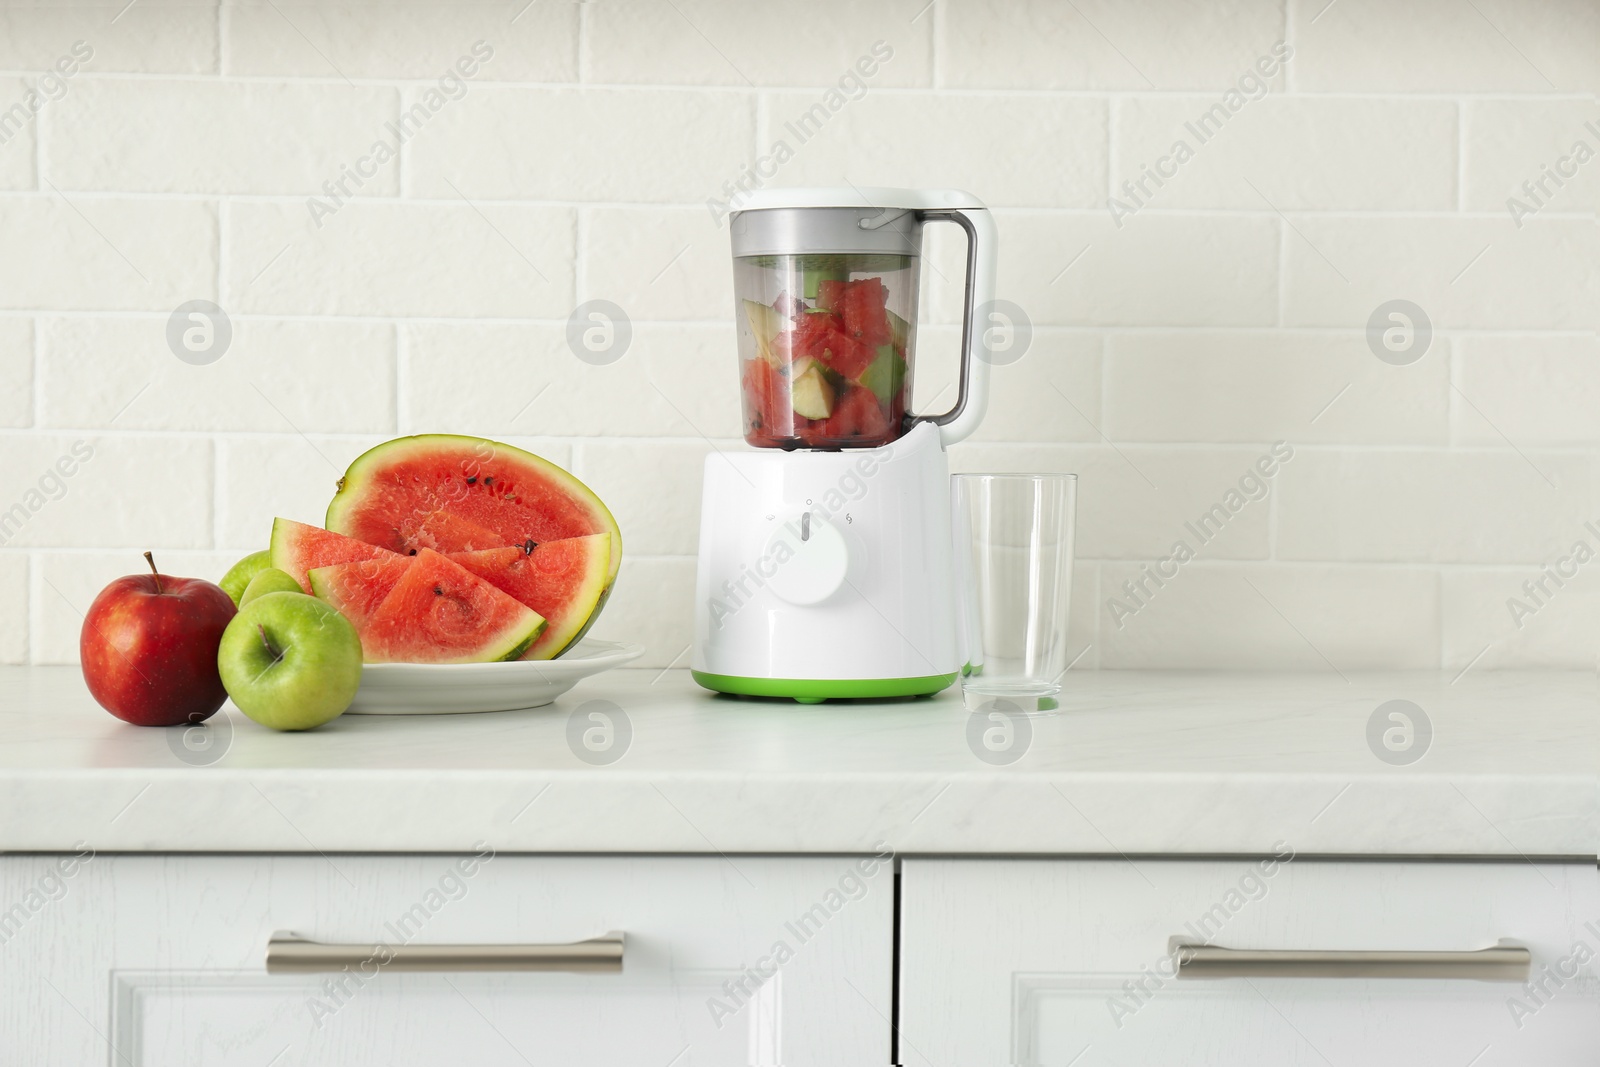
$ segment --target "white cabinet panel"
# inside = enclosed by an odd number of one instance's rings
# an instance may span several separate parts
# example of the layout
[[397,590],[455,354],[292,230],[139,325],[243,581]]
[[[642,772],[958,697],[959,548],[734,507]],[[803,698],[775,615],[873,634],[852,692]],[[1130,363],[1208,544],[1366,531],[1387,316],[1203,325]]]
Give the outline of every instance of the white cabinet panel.
[[[1452,1064],[1482,1067],[1593,1065],[1600,1054],[1600,879],[1593,864],[1186,861],[905,861],[902,874],[901,1060],[908,1065],[1045,1064],[1055,1067],[1146,1067],[1158,1064],[1227,1064],[1231,1067]],[[1173,938],[1241,949],[1471,951],[1508,939],[1532,950],[1532,985],[1472,980],[1345,978],[1174,978]]]
[[[63,878],[53,856],[0,857],[0,1063],[111,1064],[123,1067],[350,1067],[454,1064],[664,1067],[888,1063],[893,887],[889,865],[867,858],[566,857],[126,856],[92,857]],[[613,931],[627,935],[622,973],[402,973],[371,963],[324,975],[267,975],[265,942],[277,930],[319,941],[371,945],[570,943]]]

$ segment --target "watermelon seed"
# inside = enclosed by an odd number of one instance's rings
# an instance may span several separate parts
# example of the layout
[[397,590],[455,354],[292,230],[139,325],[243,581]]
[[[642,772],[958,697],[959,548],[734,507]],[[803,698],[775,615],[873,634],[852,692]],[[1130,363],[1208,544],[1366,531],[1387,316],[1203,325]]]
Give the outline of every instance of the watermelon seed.
[[441,587],[435,586],[433,589],[433,593],[437,596],[443,596],[443,591]]
[[486,476],[484,479],[484,483],[486,487],[493,484],[493,480],[492,476]]
[[537,546],[536,542],[530,538],[525,541],[522,547],[526,555],[531,555],[534,550]]
[[466,483],[469,485],[475,484],[477,480],[476,476],[471,476],[466,479]]
[[413,548],[409,550],[408,555],[413,556],[417,555],[417,549]]

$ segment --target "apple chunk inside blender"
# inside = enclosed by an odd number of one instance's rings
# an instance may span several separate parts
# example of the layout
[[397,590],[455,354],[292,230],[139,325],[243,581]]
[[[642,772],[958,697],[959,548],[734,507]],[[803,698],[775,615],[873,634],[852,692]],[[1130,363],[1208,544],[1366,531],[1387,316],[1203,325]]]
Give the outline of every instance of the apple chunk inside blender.
[[787,320],[773,307],[745,298],[742,302],[747,319],[756,340],[758,357],[775,364],[777,360],[773,348],[774,341],[787,324]]
[[806,419],[819,420],[828,418],[833,412],[835,400],[835,391],[828,379],[824,368],[817,360],[804,356],[790,365],[792,411]]

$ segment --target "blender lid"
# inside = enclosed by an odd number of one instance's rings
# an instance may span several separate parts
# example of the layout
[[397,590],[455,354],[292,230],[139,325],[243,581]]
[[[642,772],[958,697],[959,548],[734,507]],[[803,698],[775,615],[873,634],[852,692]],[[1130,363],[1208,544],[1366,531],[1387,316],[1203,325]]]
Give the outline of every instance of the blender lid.
[[970,194],[954,190],[924,190],[844,187],[760,190],[739,199],[729,216],[731,242],[735,258],[817,254],[887,255],[920,257],[923,213],[953,210],[984,210],[983,204]]
[[810,187],[755,190],[735,198],[731,205],[734,212],[791,208],[896,208],[914,210],[960,209],[984,210],[985,206],[975,195],[959,190],[948,190],[842,186],[838,187]]

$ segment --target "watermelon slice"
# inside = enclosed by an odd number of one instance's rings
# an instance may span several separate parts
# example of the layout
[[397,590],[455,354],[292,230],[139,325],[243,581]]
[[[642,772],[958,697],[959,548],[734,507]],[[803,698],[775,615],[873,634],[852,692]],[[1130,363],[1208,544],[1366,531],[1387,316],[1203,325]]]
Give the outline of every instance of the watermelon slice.
[[595,616],[608,584],[610,544],[606,534],[550,541],[530,548],[510,547],[454,554],[448,557],[545,618],[549,625],[522,658],[531,660],[552,659],[563,653],[585,630]]
[[386,557],[312,568],[307,574],[312,593],[338,610],[353,624],[359,634],[365,629],[368,621],[414,561],[412,557],[387,552]]
[[310,569],[344,563],[393,557],[394,553],[364,541],[305,524],[275,517],[269,549],[270,565],[289,574],[297,580],[306,592],[313,592],[307,576]]
[[835,312],[843,318],[844,332],[866,344],[875,347],[892,341],[893,334],[886,307],[887,294],[881,279],[875,276],[854,281],[824,281],[819,285],[818,306]]
[[[611,536],[607,581],[614,581],[621,562],[621,536],[616,521],[596,495],[574,476],[547,460],[511,446],[479,438],[453,435],[423,435],[396,439],[369,450],[350,465],[326,514],[327,529],[403,554],[424,548],[464,551],[468,546],[438,517],[440,512],[495,535],[499,546],[549,542],[601,533]],[[469,538],[472,550],[486,547]]]
[[540,615],[444,556],[424,546],[359,629],[366,662],[473,663],[517,659],[532,645],[546,625]]

